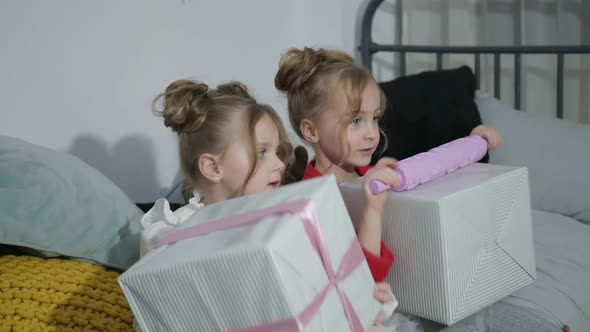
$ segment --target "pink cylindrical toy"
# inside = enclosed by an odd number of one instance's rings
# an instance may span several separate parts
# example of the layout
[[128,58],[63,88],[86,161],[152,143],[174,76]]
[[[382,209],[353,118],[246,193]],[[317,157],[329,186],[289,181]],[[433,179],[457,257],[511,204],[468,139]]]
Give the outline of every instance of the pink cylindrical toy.
[[480,160],[487,152],[487,141],[479,136],[473,135],[467,137],[461,138],[419,154],[400,161],[394,170],[398,175],[400,179],[400,185],[391,189],[387,184],[377,180],[374,180],[369,183],[369,188],[373,194],[378,194],[386,190],[403,191],[413,188],[418,185],[431,181],[439,177],[476,162]]

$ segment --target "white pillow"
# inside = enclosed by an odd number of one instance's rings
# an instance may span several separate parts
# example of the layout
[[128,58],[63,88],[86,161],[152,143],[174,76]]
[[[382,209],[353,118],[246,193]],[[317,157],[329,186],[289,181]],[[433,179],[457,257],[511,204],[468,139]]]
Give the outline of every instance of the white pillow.
[[504,142],[490,156],[490,163],[529,167],[532,206],[537,209],[561,214],[575,218],[590,225],[590,126],[534,114],[518,111],[494,98],[478,90],[475,99],[484,124],[497,128],[504,137]]

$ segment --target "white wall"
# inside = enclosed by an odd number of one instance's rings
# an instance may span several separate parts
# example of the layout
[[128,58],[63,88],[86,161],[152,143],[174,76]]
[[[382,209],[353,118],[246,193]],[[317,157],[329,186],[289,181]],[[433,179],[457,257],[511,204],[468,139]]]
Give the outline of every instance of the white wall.
[[[227,1],[197,0],[108,0],[85,2],[70,0],[43,1],[39,0],[0,0],[0,134],[18,137],[28,141],[75,154],[107,175],[136,201],[152,201],[168,193],[178,172],[175,137],[150,110],[151,100],[172,81],[181,78],[196,78],[212,84],[234,79],[245,82],[259,99],[271,104],[284,115],[286,106],[285,99],[276,92],[273,81],[280,53],[292,46],[335,47],[354,54],[358,41],[360,16],[368,0],[231,0]],[[425,44],[463,44],[512,43],[514,14],[509,1],[493,0],[415,0],[402,2],[402,23],[396,19],[398,0],[388,0],[379,9],[373,29],[376,40],[389,43],[399,36],[404,43]],[[536,10],[535,26],[546,29],[527,35],[527,41],[574,43],[584,38],[588,44],[588,22],[580,20],[589,9],[582,1],[565,0],[559,15],[559,34],[550,24],[556,10]],[[588,86],[589,81],[578,73],[579,63],[569,68],[567,86],[578,95],[568,97],[588,108],[588,93],[580,93],[580,79]],[[383,54],[377,56],[375,71],[378,79],[385,80],[393,77],[394,56]],[[432,68],[432,60],[414,56],[409,58],[410,72]],[[524,79],[543,83],[547,74],[533,67]],[[465,59],[447,59],[449,65],[460,65]],[[487,3],[487,15],[481,16],[481,3]],[[509,87],[503,97],[511,103]],[[550,1],[526,0],[533,5]],[[540,95],[542,103],[555,105],[543,99]],[[507,67],[505,80],[510,82]]]
[[177,1],[111,0],[84,2],[71,0],[49,1],[32,0],[24,1],[0,1],[0,88],[1,112],[0,133],[72,153],[99,169],[121,187],[136,201],[154,200],[167,192],[178,170],[175,136],[163,126],[161,118],[151,115],[151,100],[173,80],[186,77],[197,78],[212,84],[234,79],[243,80],[261,100],[277,99],[273,79],[280,54],[285,48],[302,42],[301,13],[295,2],[286,0],[212,1]]
[[0,1],[0,99],[2,103],[0,133],[74,154],[100,170],[123,189],[134,201],[150,201],[166,195],[174,184],[178,169],[176,138],[162,123],[162,119],[151,115],[151,100],[172,81],[181,78],[196,78],[212,84],[235,79],[245,82],[259,99],[270,103],[284,115],[286,106],[285,99],[276,92],[273,81],[281,52],[292,46],[310,45],[335,47],[350,51],[354,48],[354,20],[360,0],[293,1],[287,0],[210,1],[202,0],[155,1],[133,0],[124,1],[112,0],[85,2],[70,0],[47,1],[35,0]]

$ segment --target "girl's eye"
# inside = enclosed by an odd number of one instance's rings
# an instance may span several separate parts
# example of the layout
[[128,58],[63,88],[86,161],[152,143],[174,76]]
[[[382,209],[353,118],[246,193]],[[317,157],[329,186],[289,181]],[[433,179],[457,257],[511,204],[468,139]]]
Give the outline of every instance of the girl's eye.
[[351,123],[354,125],[356,125],[360,124],[361,120],[360,118],[356,118],[352,119]]
[[266,149],[259,149],[257,152],[258,157],[263,157],[266,152],[267,152]]
[[381,120],[381,116],[379,115],[375,116],[373,118],[374,121],[379,122]]

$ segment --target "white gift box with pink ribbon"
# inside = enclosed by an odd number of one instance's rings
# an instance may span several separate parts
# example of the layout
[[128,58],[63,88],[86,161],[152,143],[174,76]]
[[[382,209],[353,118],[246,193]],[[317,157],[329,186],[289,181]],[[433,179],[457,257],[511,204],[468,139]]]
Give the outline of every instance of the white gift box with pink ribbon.
[[283,187],[273,191],[234,199],[214,204],[198,210],[194,216],[163,240],[160,247],[150,252],[119,277],[119,282],[143,332],[158,331],[363,331],[370,327],[382,306],[373,298],[374,283],[334,177],[327,176]]
[[[476,312],[534,281],[536,271],[531,222],[531,215],[528,173],[526,168],[484,164],[472,164],[407,191],[389,192],[383,216],[383,240],[397,257],[387,278],[399,302],[400,310],[449,325]],[[354,223],[360,220],[363,207],[363,191],[360,179],[340,186],[342,193]],[[436,168],[436,164],[430,163],[424,167]]]

